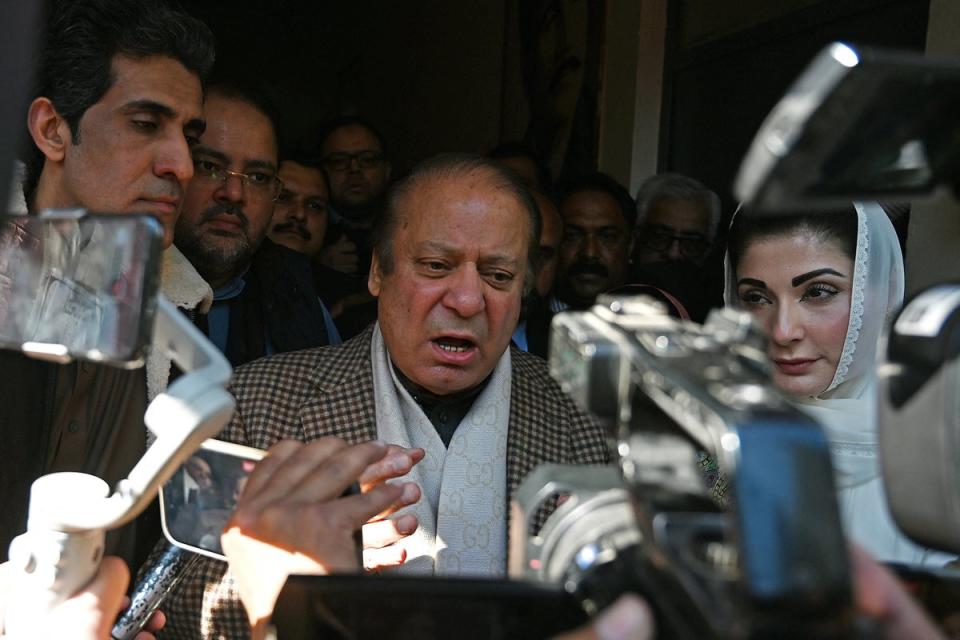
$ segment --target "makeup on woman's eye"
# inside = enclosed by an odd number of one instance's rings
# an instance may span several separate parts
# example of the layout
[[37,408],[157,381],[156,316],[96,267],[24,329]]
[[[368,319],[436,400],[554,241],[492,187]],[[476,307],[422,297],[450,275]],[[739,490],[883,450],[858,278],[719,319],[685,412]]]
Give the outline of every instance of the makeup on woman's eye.
[[792,287],[797,287],[817,277],[824,275],[831,275],[846,278],[846,276],[831,268],[827,267],[810,271],[792,278],[791,283]]
[[804,299],[819,301],[823,301],[831,299],[839,293],[839,290],[835,287],[822,283],[816,283],[807,288],[803,295]]

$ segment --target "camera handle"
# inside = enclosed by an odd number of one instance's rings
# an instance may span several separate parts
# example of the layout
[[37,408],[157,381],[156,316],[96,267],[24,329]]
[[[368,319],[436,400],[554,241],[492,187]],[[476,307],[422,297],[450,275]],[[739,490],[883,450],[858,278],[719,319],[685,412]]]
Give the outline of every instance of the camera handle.
[[27,531],[12,541],[9,554],[15,582],[5,621],[5,632],[10,640],[47,637],[42,628],[51,609],[75,593],[95,576],[103,555],[105,532],[129,522],[146,508],[161,486],[198,447],[202,441],[219,433],[234,413],[234,398],[224,390],[232,372],[228,361],[175,306],[160,294],[158,298],[153,347],[167,350],[171,358],[185,373],[149,404],[143,420],[156,439],[126,478],[120,481],[111,496],[107,484],[95,476],[76,473],[58,473],[40,477],[31,487]]

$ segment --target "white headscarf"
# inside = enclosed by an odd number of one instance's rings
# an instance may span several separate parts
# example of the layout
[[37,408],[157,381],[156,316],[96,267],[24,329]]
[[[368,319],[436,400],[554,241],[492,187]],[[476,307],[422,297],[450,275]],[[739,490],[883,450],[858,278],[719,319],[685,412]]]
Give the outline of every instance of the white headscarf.
[[[850,314],[841,356],[832,381],[825,391],[813,397],[793,398],[799,407],[821,423],[829,441],[839,489],[859,485],[879,475],[877,454],[876,376],[877,352],[881,335],[902,303],[904,291],[904,270],[902,254],[896,233],[884,210],[876,203],[854,203],[858,218],[858,233],[852,285]],[[738,306],[736,277],[728,256],[725,260],[725,304]]]

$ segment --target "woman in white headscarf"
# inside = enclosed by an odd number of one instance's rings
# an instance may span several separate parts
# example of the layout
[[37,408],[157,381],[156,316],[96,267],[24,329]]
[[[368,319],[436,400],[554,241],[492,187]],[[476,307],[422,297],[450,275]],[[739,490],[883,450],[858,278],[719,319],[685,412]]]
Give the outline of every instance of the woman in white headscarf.
[[857,203],[850,210],[826,214],[761,217],[739,212],[731,226],[726,264],[725,302],[752,312],[769,337],[768,353],[774,365],[773,382],[793,398],[798,407],[816,419],[823,427],[830,444],[841,515],[846,534],[881,560],[909,563],[945,563],[949,558],[914,545],[894,525],[886,503],[878,460],[876,376],[877,352],[881,334],[903,302],[904,268],[898,238],[884,210],[877,203]]

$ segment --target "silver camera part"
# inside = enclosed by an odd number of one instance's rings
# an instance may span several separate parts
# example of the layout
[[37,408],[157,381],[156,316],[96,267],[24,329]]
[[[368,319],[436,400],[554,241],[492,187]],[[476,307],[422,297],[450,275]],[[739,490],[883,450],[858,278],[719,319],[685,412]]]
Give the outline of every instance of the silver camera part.
[[[571,581],[594,566],[585,561],[608,558],[629,527],[620,524],[629,512],[634,514],[640,553],[618,548],[635,563],[637,580],[646,580],[653,591],[681,596],[662,598],[676,628],[685,628],[696,638],[691,619],[722,637],[745,637],[753,631],[789,619],[819,634],[819,620],[842,626],[852,619],[848,564],[836,501],[828,442],[814,421],[788,403],[771,384],[764,337],[747,314],[728,309],[713,312],[703,326],[668,317],[656,303],[642,297],[617,298],[602,296],[591,310],[556,315],[551,342],[551,373],[580,406],[603,422],[622,475],[620,489],[608,473],[600,480],[585,472],[552,471],[546,475],[532,474],[518,492],[513,521],[516,527],[548,495],[563,490],[575,496],[549,519],[540,534],[526,544],[525,555],[510,566],[533,578]],[[717,514],[696,462],[699,449],[713,456],[729,481],[729,511]],[[611,523],[600,520],[599,513],[618,514]],[[617,495],[626,497],[627,506],[613,507]]]
[[891,512],[898,525],[912,538],[923,545],[960,554],[960,503],[956,499],[960,478],[960,469],[955,453],[960,450],[960,379],[960,284],[933,286],[914,298],[898,315],[881,351],[888,359],[879,369],[879,433],[882,475]]

